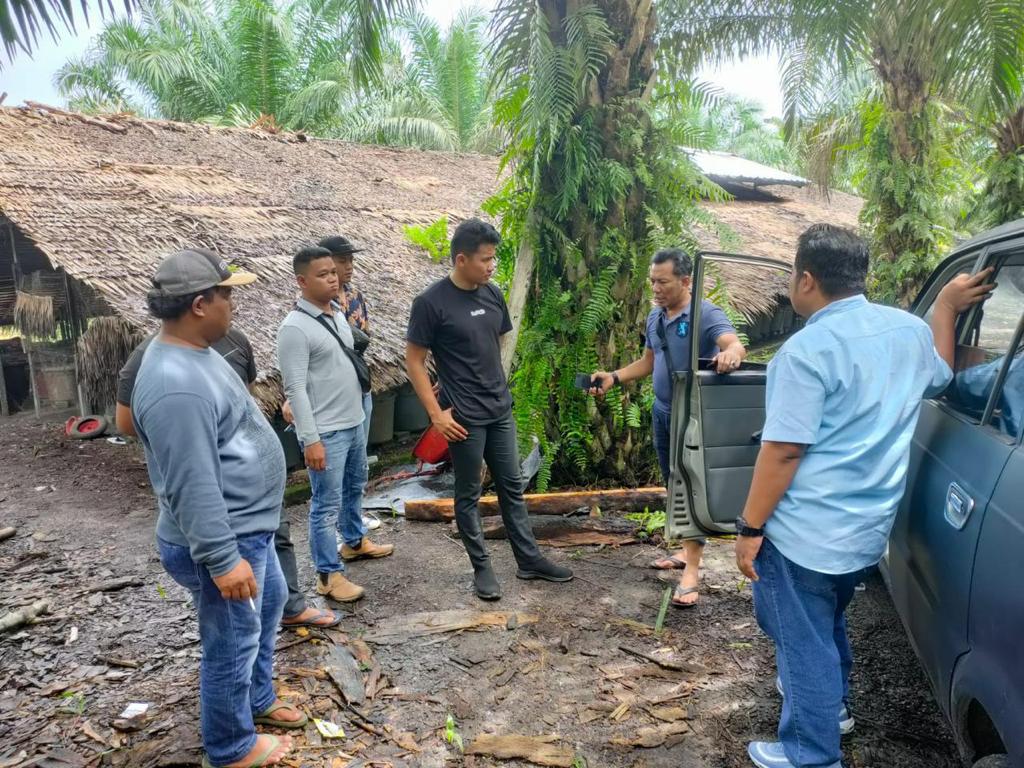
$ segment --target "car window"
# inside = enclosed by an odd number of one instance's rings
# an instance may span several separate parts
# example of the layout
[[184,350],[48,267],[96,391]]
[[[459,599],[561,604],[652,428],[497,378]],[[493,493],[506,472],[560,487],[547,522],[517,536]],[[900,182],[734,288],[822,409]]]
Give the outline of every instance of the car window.
[[968,315],[956,351],[954,383],[942,397],[951,407],[977,421],[982,420],[1002,370],[1009,359],[1010,364],[988,423],[1005,434],[1015,437],[1019,434],[1024,406],[1024,366],[1021,362],[1021,345],[1017,335],[1024,307],[1024,265],[1019,257],[1005,262],[995,275],[997,287],[990,298],[974,313]]
[[[766,367],[787,338],[804,326],[804,320],[794,313],[788,297],[789,274],[776,266],[756,264],[717,263],[709,256],[705,265],[705,295],[708,300],[725,311],[748,352],[744,368],[749,369]],[[702,318],[702,326],[707,322],[707,318]]]

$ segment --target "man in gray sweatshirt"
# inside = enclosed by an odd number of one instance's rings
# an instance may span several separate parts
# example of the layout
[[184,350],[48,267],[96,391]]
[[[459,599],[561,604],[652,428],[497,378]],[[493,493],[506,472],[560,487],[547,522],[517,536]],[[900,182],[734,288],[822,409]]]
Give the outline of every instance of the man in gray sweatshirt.
[[272,683],[274,641],[287,593],[273,544],[285,481],[285,462],[280,442],[231,365],[211,347],[227,334],[232,317],[231,288],[254,282],[255,275],[229,271],[226,262],[207,250],[193,249],[172,254],[161,263],[147,298],[151,313],[162,321],[161,331],[145,352],[133,390],[131,406],[135,430],[144,446],[151,482],[158,502],[157,543],[163,567],[174,580],[191,592],[197,613],[202,653],[200,668],[201,729],[207,764],[217,766],[276,764],[288,751],[292,740],[255,733],[256,723],[291,729],[303,727],[308,719],[300,710],[277,699]]
[[[309,543],[317,575],[317,592],[342,603],[359,600],[365,591],[344,577],[344,561],[384,557],[393,553],[393,545],[377,545],[368,539],[361,515],[362,498],[367,476],[362,387],[353,362],[354,349],[352,331],[336,299],[340,291],[337,270],[330,251],[316,246],[299,250],[292,263],[302,295],[278,329],[278,364],[311,481],[312,496],[309,519]],[[339,555],[336,526],[344,538]]]

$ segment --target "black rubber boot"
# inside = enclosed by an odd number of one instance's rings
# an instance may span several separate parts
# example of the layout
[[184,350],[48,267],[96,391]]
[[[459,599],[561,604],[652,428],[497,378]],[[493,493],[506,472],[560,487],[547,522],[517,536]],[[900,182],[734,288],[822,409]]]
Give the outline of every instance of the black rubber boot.
[[490,601],[495,601],[501,598],[501,592],[500,585],[494,572],[489,563],[479,566],[474,566],[474,587],[477,597],[483,600]]
[[573,579],[573,573],[570,569],[554,564],[543,557],[528,564],[521,565],[517,571],[517,578],[527,580],[539,579],[554,582],[566,582]]

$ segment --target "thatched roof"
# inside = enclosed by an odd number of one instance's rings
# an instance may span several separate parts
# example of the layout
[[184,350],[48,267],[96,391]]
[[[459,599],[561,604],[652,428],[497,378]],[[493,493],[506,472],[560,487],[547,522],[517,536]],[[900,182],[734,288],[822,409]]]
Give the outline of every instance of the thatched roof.
[[276,330],[297,294],[290,260],[297,248],[330,234],[342,234],[367,249],[357,260],[357,283],[367,297],[376,341],[369,347],[377,389],[404,383],[404,330],[412,297],[447,271],[405,240],[402,225],[426,225],[447,214],[453,222],[474,215],[496,187],[498,164],[496,158],[383,148],[243,129],[226,129],[123,117],[99,119],[34,108],[0,108],[0,210],[52,263],[97,291],[113,310],[141,324],[149,325],[144,298],[159,259],[171,251],[194,244],[211,248],[261,276],[256,286],[238,291],[236,324],[252,339],[261,370],[273,369]]
[[[276,329],[296,295],[289,261],[297,248],[328,234],[341,233],[368,249],[357,261],[357,282],[368,298],[375,335],[370,357],[378,390],[404,382],[404,329],[413,296],[446,271],[405,240],[402,225],[426,225],[447,214],[453,222],[478,213],[481,203],[497,188],[497,158],[394,149],[256,131],[154,121],[125,116],[93,118],[36,106],[0,109],[0,212],[16,225],[16,242],[34,249],[97,294],[112,310],[141,326],[152,326],[143,301],[158,260],[172,250],[197,244],[218,251],[261,277],[259,284],[238,293],[236,324],[251,337],[261,370],[273,370]],[[741,239],[741,251],[791,260],[799,233],[810,224],[826,220],[855,227],[860,200],[837,192],[828,201],[815,190],[773,187],[754,192],[739,186],[735,202],[705,205]],[[773,311],[784,284],[763,285],[760,273],[731,268],[726,275],[733,302],[748,318]],[[701,233],[704,247],[719,249],[716,235]],[[274,400],[277,387],[271,382],[262,399]]]
[[[739,252],[749,255],[775,258],[792,264],[799,235],[813,223],[830,223],[856,230],[863,199],[834,190],[827,196],[814,186],[799,188],[784,186],[759,187],[755,190],[742,185],[728,186],[724,188],[735,197],[729,201],[702,205],[725,227],[740,238]],[[750,319],[774,312],[779,296],[786,294],[788,277],[779,276],[765,284],[765,269],[730,266],[722,268],[723,279],[737,308]],[[698,233],[701,246],[710,250],[721,250],[718,234],[702,228]]]

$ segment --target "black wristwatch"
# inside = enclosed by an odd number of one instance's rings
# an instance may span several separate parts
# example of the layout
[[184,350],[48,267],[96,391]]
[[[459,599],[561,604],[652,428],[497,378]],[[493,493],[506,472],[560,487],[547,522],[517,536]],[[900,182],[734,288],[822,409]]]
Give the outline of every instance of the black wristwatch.
[[617,371],[613,371],[611,375],[612,376],[614,385],[621,386],[620,378]]
[[735,522],[737,536],[750,537],[762,537],[764,534],[764,528],[755,528],[750,526],[742,516],[739,516]]

